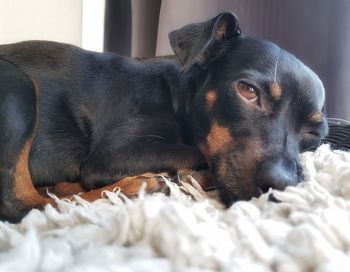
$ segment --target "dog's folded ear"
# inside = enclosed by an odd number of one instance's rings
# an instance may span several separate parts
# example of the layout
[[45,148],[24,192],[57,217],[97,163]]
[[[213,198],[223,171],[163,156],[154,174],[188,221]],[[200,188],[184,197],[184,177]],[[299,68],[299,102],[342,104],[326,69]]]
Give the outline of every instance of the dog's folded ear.
[[228,12],[223,12],[206,22],[190,24],[178,30],[173,31],[169,33],[170,44],[182,67],[181,72],[188,72],[193,66],[205,69],[208,65],[208,64],[220,57],[226,50],[229,46],[232,40],[241,35],[237,17],[233,14]]

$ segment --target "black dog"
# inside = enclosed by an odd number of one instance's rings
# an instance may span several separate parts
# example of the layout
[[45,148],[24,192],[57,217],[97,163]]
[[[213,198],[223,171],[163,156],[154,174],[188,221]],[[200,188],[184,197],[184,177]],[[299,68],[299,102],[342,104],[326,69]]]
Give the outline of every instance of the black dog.
[[298,159],[299,152],[319,144],[328,129],[321,112],[324,101],[324,89],[320,80],[310,69],[292,55],[272,43],[242,36],[235,16],[230,13],[222,13],[207,22],[188,25],[169,34],[170,42],[178,60],[168,59],[153,59],[141,61],[123,57],[114,54],[89,52],[70,45],[43,41],[33,41],[0,46],[0,127],[0,218],[15,221],[19,219],[30,209],[50,203],[50,199],[37,193],[35,187],[54,185],[62,181],[79,182],[87,190],[105,186],[129,176],[136,176],[146,172],[170,171],[180,169],[197,169],[209,166],[224,203],[229,204],[238,199],[246,199],[260,194],[270,187],[281,189],[298,183],[302,177]]

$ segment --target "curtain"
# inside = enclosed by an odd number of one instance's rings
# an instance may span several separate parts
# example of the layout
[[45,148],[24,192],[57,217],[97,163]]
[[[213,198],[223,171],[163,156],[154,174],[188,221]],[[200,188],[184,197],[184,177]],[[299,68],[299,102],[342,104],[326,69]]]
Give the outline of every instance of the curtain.
[[106,0],[105,9],[105,22],[104,45],[104,51],[109,52],[114,52],[123,55],[127,56],[131,56],[131,2],[128,0]]
[[159,12],[160,13],[161,0],[106,0],[105,23],[105,30],[104,51],[117,53],[125,56],[142,57],[150,57],[155,55],[157,38]]

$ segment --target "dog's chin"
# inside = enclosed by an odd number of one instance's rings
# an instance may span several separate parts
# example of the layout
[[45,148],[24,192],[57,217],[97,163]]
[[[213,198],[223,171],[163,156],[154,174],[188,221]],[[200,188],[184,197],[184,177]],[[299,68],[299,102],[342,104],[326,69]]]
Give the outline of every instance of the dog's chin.
[[239,200],[239,197],[236,195],[227,190],[223,189],[219,189],[219,193],[220,199],[225,206],[228,207],[229,207],[234,203]]
[[250,189],[252,190],[246,191],[248,190],[240,191],[234,191],[227,188],[228,187],[223,184],[217,184],[216,186],[218,190],[220,199],[223,204],[227,207],[229,207],[234,203],[238,201],[250,200],[250,199],[254,197],[258,197],[263,193],[258,187]]

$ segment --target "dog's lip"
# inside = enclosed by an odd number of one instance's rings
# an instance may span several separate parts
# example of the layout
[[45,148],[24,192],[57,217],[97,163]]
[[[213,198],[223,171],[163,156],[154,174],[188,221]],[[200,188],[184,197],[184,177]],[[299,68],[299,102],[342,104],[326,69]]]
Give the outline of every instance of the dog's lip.
[[250,196],[248,194],[248,197],[246,199],[248,200],[252,198],[258,198],[265,193],[264,192],[260,187],[255,187],[252,192]]
[[263,188],[257,187],[259,186],[255,186],[251,189],[253,190],[243,198],[246,200],[249,200],[253,198],[258,198],[265,193],[262,189]]
[[244,194],[240,194],[235,192],[231,192],[231,193],[237,201],[248,201],[252,199],[253,198],[258,198],[265,193],[263,191],[261,188],[257,187],[255,187],[251,192]]

